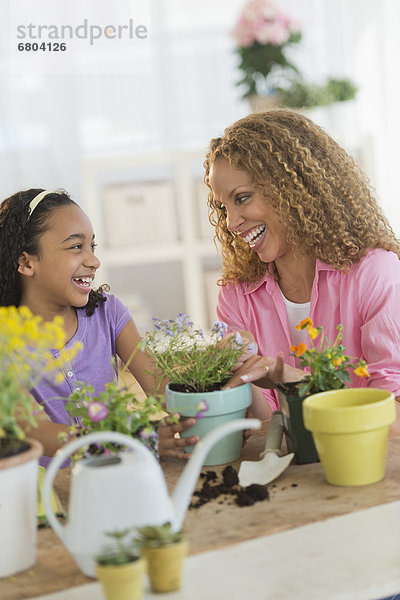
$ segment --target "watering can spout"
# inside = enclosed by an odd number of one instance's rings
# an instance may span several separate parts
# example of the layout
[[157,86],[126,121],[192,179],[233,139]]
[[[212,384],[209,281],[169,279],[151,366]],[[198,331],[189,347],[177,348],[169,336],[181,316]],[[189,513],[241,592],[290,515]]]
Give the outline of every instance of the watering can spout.
[[261,421],[257,419],[238,419],[219,426],[203,438],[197,445],[192,457],[185,467],[172,495],[174,510],[174,518],[172,524],[173,531],[178,531],[180,530],[197,480],[203,463],[211,448],[223,437],[238,430],[253,429],[257,429],[261,427]]

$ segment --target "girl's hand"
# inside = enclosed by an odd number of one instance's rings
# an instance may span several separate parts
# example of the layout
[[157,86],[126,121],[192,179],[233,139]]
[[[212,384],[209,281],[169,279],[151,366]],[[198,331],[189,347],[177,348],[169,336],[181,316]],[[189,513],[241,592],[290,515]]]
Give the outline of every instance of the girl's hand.
[[302,370],[296,368],[284,363],[284,356],[281,351],[277,356],[276,360],[269,356],[252,356],[238,369],[230,380],[226,384],[223,389],[229,389],[250,382],[259,387],[270,389],[275,388],[276,383],[284,383],[301,380],[306,373]]
[[184,452],[183,447],[190,445],[195,445],[200,440],[199,436],[192,436],[185,438],[175,437],[175,433],[180,433],[193,426],[197,421],[193,418],[187,418],[177,423],[160,425],[158,429],[159,438],[158,449],[160,457],[167,457],[187,460],[191,458],[192,454]]

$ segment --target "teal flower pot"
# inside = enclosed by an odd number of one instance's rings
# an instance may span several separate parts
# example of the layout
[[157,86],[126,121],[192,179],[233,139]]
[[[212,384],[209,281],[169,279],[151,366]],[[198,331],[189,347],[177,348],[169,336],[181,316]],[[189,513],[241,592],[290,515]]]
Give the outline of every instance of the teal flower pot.
[[[180,392],[171,389],[168,383],[166,390],[166,402],[167,410],[172,413],[178,413],[184,417],[196,417],[196,424],[181,434],[181,438],[196,435],[202,439],[205,435],[220,425],[233,420],[244,418],[246,414],[246,409],[251,405],[251,385],[247,384],[227,390],[219,390],[201,393]],[[217,443],[208,454],[204,462],[205,466],[219,465],[232,462],[238,459],[241,453],[243,434],[242,430],[228,435]],[[194,446],[185,446],[185,452],[189,453],[193,451]]]
[[300,382],[290,384],[277,384],[277,389],[279,398],[280,408],[282,414],[284,429],[286,435],[287,447],[289,452],[294,452],[297,464],[305,464],[319,461],[319,459],[311,432],[306,429],[304,425],[303,414],[303,404],[304,398],[298,398],[296,385]]

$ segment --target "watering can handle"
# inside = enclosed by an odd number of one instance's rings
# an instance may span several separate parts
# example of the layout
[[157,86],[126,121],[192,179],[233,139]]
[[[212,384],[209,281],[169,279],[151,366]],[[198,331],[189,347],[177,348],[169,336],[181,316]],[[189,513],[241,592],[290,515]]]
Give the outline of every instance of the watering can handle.
[[64,528],[57,519],[54,514],[51,502],[51,491],[54,478],[60,466],[70,455],[83,446],[99,442],[112,442],[127,446],[141,453],[147,457],[153,457],[148,449],[140,442],[124,434],[108,431],[110,432],[103,432],[93,433],[86,435],[74,440],[58,450],[49,465],[46,474],[43,484],[43,502],[47,518],[51,526],[60,539],[65,543],[64,537],[65,533]]
[[247,418],[233,420],[217,427],[209,433],[201,440],[197,444],[192,457],[188,462],[184,469],[180,478],[173,492],[173,500],[175,516],[172,525],[172,530],[177,531],[181,528],[190,499],[203,462],[213,445],[226,435],[240,430],[251,429],[259,429],[261,426],[261,420]]

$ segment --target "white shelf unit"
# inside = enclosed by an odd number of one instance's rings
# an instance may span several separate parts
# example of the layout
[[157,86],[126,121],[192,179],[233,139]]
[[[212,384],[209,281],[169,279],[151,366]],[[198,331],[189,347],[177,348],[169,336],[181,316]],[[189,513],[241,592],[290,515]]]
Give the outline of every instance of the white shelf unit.
[[[151,326],[151,317],[175,318],[177,313],[183,311],[191,316],[196,325],[207,328],[215,317],[215,307],[220,264],[213,238],[213,228],[207,221],[206,186],[202,184],[204,151],[188,151],[174,150],[86,160],[83,165],[82,195],[85,202],[85,207],[92,221],[98,245],[97,252],[102,264],[96,277],[97,283],[109,282],[113,292],[129,305],[130,293],[139,295],[146,309],[159,312],[144,319],[142,327],[137,323],[140,330]],[[106,221],[104,207],[104,192],[112,186],[128,186],[132,188],[162,181],[173,187],[173,215],[176,220],[176,237],[175,241],[143,243],[139,245],[109,245],[107,241],[110,223]],[[215,288],[210,284],[214,272],[215,278]],[[132,236],[135,236],[135,226],[132,222]],[[162,302],[165,296],[165,308]],[[170,272],[171,280],[167,279]]]

